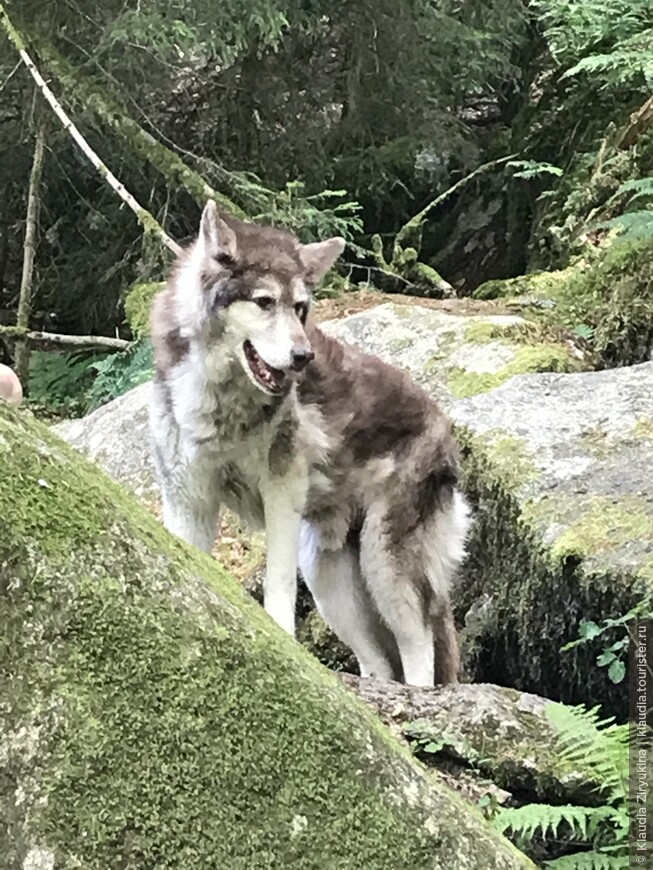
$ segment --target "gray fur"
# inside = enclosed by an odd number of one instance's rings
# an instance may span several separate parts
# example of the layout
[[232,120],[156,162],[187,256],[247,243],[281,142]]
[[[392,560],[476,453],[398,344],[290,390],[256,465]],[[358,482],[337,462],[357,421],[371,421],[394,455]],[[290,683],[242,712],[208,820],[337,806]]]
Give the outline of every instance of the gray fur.
[[[304,312],[310,286],[319,280],[342,249],[342,239],[304,246],[287,233],[219,217],[212,206],[206,207],[198,240],[185,253],[153,309],[153,339],[157,372],[150,406],[154,455],[162,488],[165,526],[205,551],[213,547],[221,507],[228,506],[251,524],[266,527],[269,557],[264,589],[265,609],[288,631],[293,633],[297,561],[322,615],[358,656],[362,671],[423,684],[456,679],[458,652],[449,603],[449,582],[463,556],[468,510],[456,487],[458,455],[449,422],[431,400],[405,374],[324,335]],[[316,358],[300,373],[292,370],[293,349],[311,349]]]

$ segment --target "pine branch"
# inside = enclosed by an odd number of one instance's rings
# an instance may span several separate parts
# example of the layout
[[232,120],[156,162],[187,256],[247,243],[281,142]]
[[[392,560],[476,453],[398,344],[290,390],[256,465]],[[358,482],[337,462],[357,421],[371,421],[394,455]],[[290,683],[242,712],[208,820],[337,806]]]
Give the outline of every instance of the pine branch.
[[98,172],[134,213],[146,232],[154,233],[176,256],[182,249],[173,239],[169,237],[153,216],[137,202],[133,196],[100,159],[68,116],[36,67],[27,51],[23,37],[12,25],[2,2],[0,2],[0,22],[7,36],[19,54],[22,61],[32,76],[42,94],[63,126],[87,158]]

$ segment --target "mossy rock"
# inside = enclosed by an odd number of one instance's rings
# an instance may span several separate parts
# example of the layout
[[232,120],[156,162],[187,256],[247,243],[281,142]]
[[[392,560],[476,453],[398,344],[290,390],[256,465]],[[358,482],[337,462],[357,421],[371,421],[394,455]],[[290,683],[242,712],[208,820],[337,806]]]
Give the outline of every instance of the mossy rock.
[[152,302],[157,293],[166,285],[162,282],[136,283],[126,291],[123,302],[126,320],[135,339],[150,336],[150,315]]
[[160,867],[219,868],[393,868],[467,870],[522,868],[534,866],[442,782],[425,774],[368,710],[297,644],[284,634],[213,560],[173,538],[135,500],[32,417],[1,404],[0,551],[0,645],[7,678],[0,699],[3,745],[0,757],[0,853],[7,870],[45,866],[50,870]]
[[567,281],[574,270],[573,267],[564,270],[535,272],[509,279],[493,279],[483,283],[472,294],[473,298],[480,300],[507,299],[514,299],[522,297],[544,299],[555,298],[561,284]]
[[363,679],[347,674],[341,679],[379,714],[381,718],[398,736],[407,741],[417,755],[433,767],[451,770],[453,764],[466,769],[474,775],[481,790],[490,783],[522,802],[594,804],[597,799],[598,784],[593,772],[571,764],[560,755],[556,740],[556,731],[549,716],[550,700],[502,686],[477,683],[424,688],[373,679]]
[[522,373],[546,371],[565,372],[583,370],[590,366],[592,360],[583,356],[571,343],[522,316],[499,314],[455,314],[416,306],[388,303],[341,320],[322,324],[324,329],[336,337],[355,344],[392,364],[403,368],[447,409],[458,399],[486,392]]
[[[467,665],[474,679],[510,685],[570,703],[602,704],[605,711],[624,719],[627,714],[628,685],[612,683],[605,668],[596,667],[596,656],[618,636],[603,637],[600,643],[561,653],[561,647],[578,636],[581,619],[600,621],[625,614],[653,590],[653,362],[633,367],[568,375],[524,375],[495,390],[457,403],[451,411],[465,449],[466,488],[476,508],[469,555],[456,595],[458,618],[468,622]],[[469,620],[483,601],[482,613]]]
[[602,363],[611,366],[636,364],[650,359],[653,342],[653,243],[649,240],[634,242],[618,241],[563,270],[548,272],[538,272],[505,281],[492,281],[482,285],[473,293],[476,299],[508,298],[518,307],[542,307],[542,321],[571,330],[577,330],[584,336]]

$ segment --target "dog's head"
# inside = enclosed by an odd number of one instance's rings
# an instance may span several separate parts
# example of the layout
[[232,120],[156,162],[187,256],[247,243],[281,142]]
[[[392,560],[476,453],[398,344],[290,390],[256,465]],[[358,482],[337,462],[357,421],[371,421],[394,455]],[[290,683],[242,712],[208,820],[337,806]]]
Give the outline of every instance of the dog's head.
[[305,329],[312,289],[321,279],[344,249],[344,239],[337,237],[311,244],[302,244],[291,234],[275,228],[247,223],[219,215],[214,202],[209,200],[203,212],[199,235],[191,255],[193,270],[199,278],[200,307],[208,321],[209,331],[220,335],[220,344],[235,354],[253,384],[268,395],[281,395],[312,360],[314,355]]

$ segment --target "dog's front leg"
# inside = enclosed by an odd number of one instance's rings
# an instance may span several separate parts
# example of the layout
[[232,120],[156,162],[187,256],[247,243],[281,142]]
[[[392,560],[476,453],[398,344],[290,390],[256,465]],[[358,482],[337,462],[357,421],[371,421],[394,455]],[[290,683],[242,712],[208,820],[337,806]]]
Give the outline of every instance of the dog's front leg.
[[297,588],[297,574],[299,535],[303,502],[301,487],[288,487],[279,485],[269,489],[264,496],[267,554],[264,584],[264,607],[268,614],[284,629],[294,637],[295,631],[295,608]]

